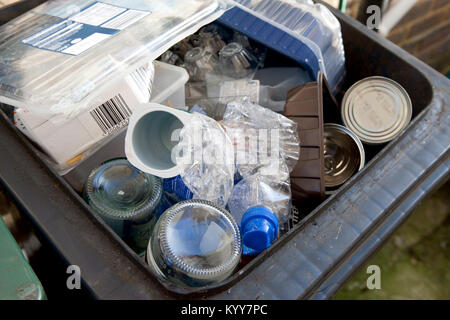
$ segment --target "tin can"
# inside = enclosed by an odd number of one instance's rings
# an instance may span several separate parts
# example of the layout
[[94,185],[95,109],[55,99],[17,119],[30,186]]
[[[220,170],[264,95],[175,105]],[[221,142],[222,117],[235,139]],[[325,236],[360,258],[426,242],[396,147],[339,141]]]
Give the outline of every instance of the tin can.
[[408,125],[412,117],[412,102],[406,90],[399,84],[393,80],[384,77],[377,76],[364,79],[354,84],[345,94],[342,105],[342,117],[345,125],[359,137],[362,142],[372,145],[386,143],[396,138]]
[[356,173],[364,167],[365,163],[365,153],[363,145],[360,139],[351,131],[347,128],[343,126],[335,124],[325,124],[324,129],[324,153],[325,181],[325,185],[327,189],[334,189],[342,185],[346,182]]

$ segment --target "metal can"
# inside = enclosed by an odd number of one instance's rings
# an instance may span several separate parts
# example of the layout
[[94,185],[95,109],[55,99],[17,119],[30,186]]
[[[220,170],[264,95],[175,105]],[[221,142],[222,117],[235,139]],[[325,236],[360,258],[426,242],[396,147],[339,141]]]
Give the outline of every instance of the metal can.
[[380,144],[388,142],[397,137],[408,125],[412,117],[412,102],[406,90],[399,84],[393,80],[384,77],[376,76],[364,79],[354,84],[345,94],[342,105],[342,117],[345,125],[359,137],[362,142],[369,144]]
[[347,128],[343,126],[335,124],[324,124],[324,156],[325,178],[325,185],[327,189],[333,189],[342,185],[346,182],[356,173],[364,167],[365,163],[365,153],[363,145],[359,138],[351,131]]

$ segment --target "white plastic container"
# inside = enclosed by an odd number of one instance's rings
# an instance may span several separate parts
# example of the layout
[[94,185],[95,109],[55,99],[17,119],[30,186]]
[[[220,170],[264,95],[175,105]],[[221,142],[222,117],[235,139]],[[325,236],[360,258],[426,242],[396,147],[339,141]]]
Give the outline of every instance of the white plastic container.
[[176,108],[185,108],[185,85],[189,79],[188,72],[183,68],[164,63],[159,61],[155,61],[155,81],[153,85],[153,93],[150,101],[152,102],[161,104]]
[[14,111],[15,124],[21,131],[38,145],[51,159],[57,165],[53,166],[60,172],[69,171],[81,161],[87,157],[97,148],[123,130],[128,124],[128,119],[135,110],[135,106],[150,101],[155,70],[152,62],[135,71],[118,83],[99,93],[92,108],[86,110],[74,118],[62,122],[57,120],[58,116],[47,116],[19,108]]
[[[185,85],[188,80],[188,75],[186,70],[180,67],[174,66],[158,61],[154,61],[155,69],[155,75],[153,83],[152,95],[150,101],[154,103],[172,105],[182,109],[185,105],[184,99],[185,95]],[[64,177],[76,191],[81,192],[84,184],[90,172],[102,163],[111,159],[125,157],[125,141],[126,131],[124,130],[113,138],[105,143],[99,150],[95,151],[92,155],[81,162],[71,171],[64,174]]]

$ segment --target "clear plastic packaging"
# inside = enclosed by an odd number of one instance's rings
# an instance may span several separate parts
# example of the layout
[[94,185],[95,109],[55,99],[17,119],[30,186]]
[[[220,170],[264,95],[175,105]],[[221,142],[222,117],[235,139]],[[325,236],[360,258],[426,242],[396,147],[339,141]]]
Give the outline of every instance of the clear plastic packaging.
[[294,88],[305,83],[312,81],[311,77],[308,72],[300,68],[286,67],[282,68],[267,68],[258,70],[254,78],[260,81],[260,85],[259,104],[276,112],[284,112],[288,92]]
[[286,231],[288,222],[291,214],[291,192],[289,178],[287,180],[282,177],[270,177],[257,174],[246,178],[239,182],[235,187],[228,203],[228,207],[232,216],[240,226],[242,234],[245,255],[250,255],[258,253],[268,248],[279,235],[282,232]]
[[174,151],[175,159],[183,181],[187,187],[191,190],[194,195],[194,199],[208,200],[221,207],[225,207],[234,185],[234,178],[235,170],[233,146],[230,139],[219,124],[214,120],[200,113],[193,113],[191,118],[179,133],[180,140]]
[[258,60],[239,43],[235,42],[232,42],[221,49],[219,53],[219,64],[218,69],[223,75],[238,79],[247,77],[257,68],[258,64]]
[[239,79],[223,78],[222,81],[218,81],[218,78],[208,74],[206,82],[189,82],[186,86],[186,102],[188,106],[192,106],[197,105],[202,107],[208,116],[216,120],[222,120],[228,103],[236,100],[240,98],[248,97],[253,102],[259,102],[260,88],[259,81],[245,79]]
[[[299,39],[309,47],[317,58],[320,69],[326,76],[331,87],[336,90],[345,74],[345,55],[340,24],[336,17],[323,5],[309,0],[234,0],[233,2],[240,8],[246,11],[260,19]],[[259,31],[263,34],[263,30]]]
[[284,176],[284,180],[288,178],[290,173],[295,168],[300,156],[300,143],[297,128],[297,124],[282,115],[253,103],[247,99],[247,97],[228,104],[225,114],[221,122],[232,141],[236,152],[235,159],[238,172],[245,178],[258,172],[268,175]]
[[212,24],[202,28],[199,33],[201,40],[202,44],[206,50],[214,54],[217,54],[226,44],[222,38],[222,36],[220,35],[218,26]]
[[[67,121],[60,122],[57,115],[45,115],[17,108],[14,114],[15,125],[28,137],[32,140],[45,152],[45,156],[55,169],[62,175],[66,174],[126,129],[129,118],[138,104],[148,102],[153,93],[155,68],[156,63],[160,82],[162,69],[166,66],[170,68],[185,71],[180,68],[158,62],[151,62],[140,68],[103,92],[97,92],[96,103],[91,109],[83,111],[76,117]],[[183,92],[183,106],[184,104],[184,90]],[[186,73],[186,82],[188,77]]]
[[157,224],[148,246],[147,253],[148,264],[165,284],[181,286],[185,288],[200,287],[221,282],[231,275],[241,259],[241,240],[239,228],[229,213],[209,202],[198,200],[191,200],[176,204],[162,215]]
[[184,59],[186,68],[190,76],[190,80],[195,81],[206,81],[206,74],[214,72],[216,70],[218,63],[218,58],[216,54],[202,47],[197,47],[187,52]]
[[0,27],[0,101],[17,107],[36,112],[51,114],[63,114],[67,117],[72,117],[92,105],[92,100],[97,92],[114,83],[146,63],[155,59],[175,44],[196,31],[202,26],[217,19],[227,7],[222,0],[179,0],[157,1],[105,0],[101,2],[88,0],[74,2],[67,0],[52,0]]

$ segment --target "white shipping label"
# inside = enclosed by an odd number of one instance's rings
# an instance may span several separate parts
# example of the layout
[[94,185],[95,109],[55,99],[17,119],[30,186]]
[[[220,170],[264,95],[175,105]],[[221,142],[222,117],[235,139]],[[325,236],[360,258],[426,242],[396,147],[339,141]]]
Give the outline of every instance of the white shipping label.
[[152,12],[128,9],[100,2],[96,2],[78,13],[30,36],[23,40],[22,43],[36,48],[72,55],[79,55],[105,40],[115,35],[121,31],[151,14]]

